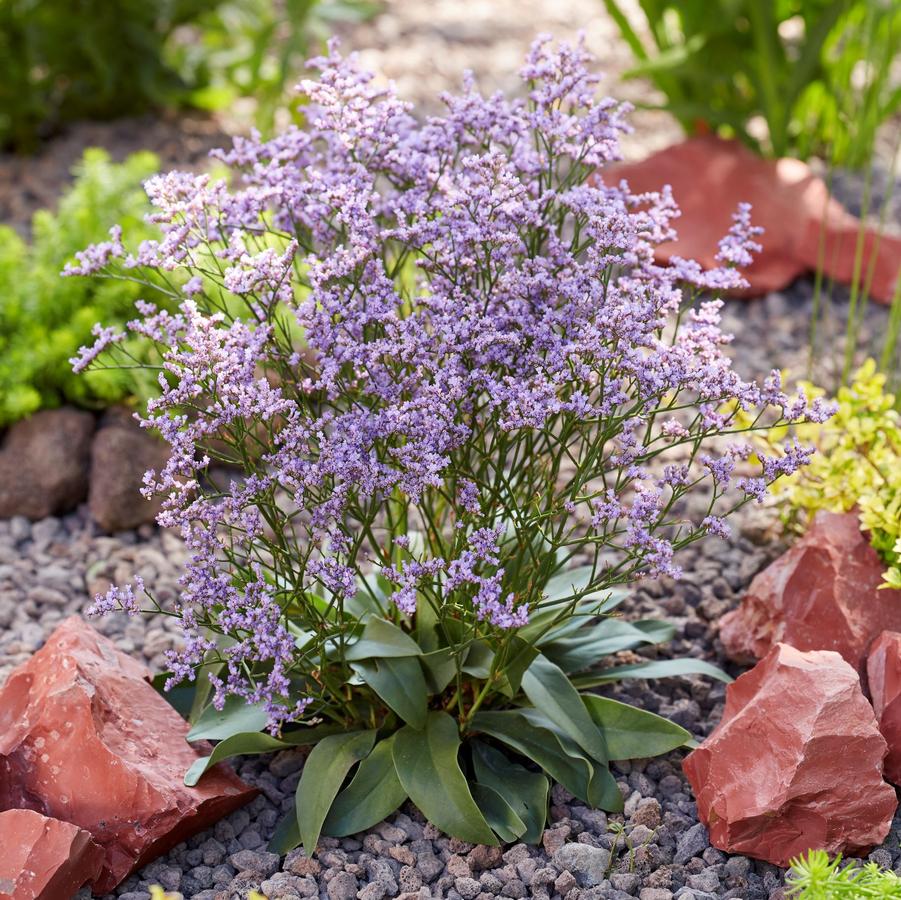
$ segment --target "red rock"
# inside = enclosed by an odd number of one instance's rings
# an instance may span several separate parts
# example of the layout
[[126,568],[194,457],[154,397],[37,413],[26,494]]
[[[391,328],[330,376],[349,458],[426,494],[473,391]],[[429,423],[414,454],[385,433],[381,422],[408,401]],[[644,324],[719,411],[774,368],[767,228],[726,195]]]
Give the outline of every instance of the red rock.
[[801,650],[834,650],[859,671],[864,672],[868,647],[883,630],[901,631],[901,590],[877,590],[885,567],[860,529],[856,514],[838,514],[823,511],[817,514],[805,535],[783,555],[755,577],[739,607],[721,618],[720,636],[728,656],[737,662],[749,663],[764,656],[776,642],[783,641]]
[[880,730],[888,745],[888,753],[884,765],[886,778],[895,784],[901,784],[901,632],[884,632],[872,645],[867,662],[867,676],[871,700]]
[[807,849],[823,849],[831,853],[859,854],[880,843],[888,833],[897,804],[896,791],[881,778],[887,746],[878,729],[872,708],[864,696],[855,670],[833,651],[801,651],[780,642],[756,667],[729,685],[723,719],[711,735],[683,761],[683,768],[697,798],[699,817],[709,828],[711,844],[726,852],[746,854],[782,866]]
[[142,664],[128,657],[76,616],[65,620],[31,659],[13,671],[0,693],[0,809],[28,808],[86,829],[105,852],[101,872],[92,885],[97,893],[107,893],[129,873],[250,800],[256,794],[227,767],[217,767],[194,788],[183,786],[184,773],[199,755],[184,739],[189,726],[147,682],[151,672]]
[[101,869],[103,850],[92,841],[89,833],[72,824],[44,816],[31,810],[18,809],[0,812],[0,900],[60,900],[71,897],[87,882],[97,877]]
[[[764,250],[746,272],[752,295],[782,288],[804,272],[817,270],[823,241],[823,267],[826,275],[844,284],[852,281],[860,221],[829,195],[826,184],[804,163],[795,159],[764,160],[737,142],[705,134],[660,151],[642,162],[606,167],[601,175],[608,184],[625,177],[634,192],[654,191],[669,183],[683,214],[677,222],[678,240],[660,245],[655,253],[659,262],[665,263],[674,255],[696,259],[707,268],[714,268],[718,242],[731,224],[731,216],[740,201],[752,203],[752,221],[766,229],[760,241]],[[867,274],[870,259],[875,259],[870,295],[883,303],[890,303],[901,265],[901,239],[867,230],[864,242],[864,262],[860,272]]]

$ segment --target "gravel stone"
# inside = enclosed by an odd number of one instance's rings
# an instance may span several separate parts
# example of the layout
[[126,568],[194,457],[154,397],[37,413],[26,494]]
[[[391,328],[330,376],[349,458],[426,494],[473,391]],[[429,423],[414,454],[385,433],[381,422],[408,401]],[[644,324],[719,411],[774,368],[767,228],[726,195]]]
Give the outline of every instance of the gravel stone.
[[558,868],[571,872],[575,877],[580,887],[592,887],[600,884],[605,878],[610,863],[611,855],[608,850],[579,843],[571,843],[565,845],[554,854],[553,861]]
[[707,831],[703,824],[699,823],[693,826],[678,839],[674,862],[678,864],[683,864],[693,857],[698,855],[709,846],[709,839]]

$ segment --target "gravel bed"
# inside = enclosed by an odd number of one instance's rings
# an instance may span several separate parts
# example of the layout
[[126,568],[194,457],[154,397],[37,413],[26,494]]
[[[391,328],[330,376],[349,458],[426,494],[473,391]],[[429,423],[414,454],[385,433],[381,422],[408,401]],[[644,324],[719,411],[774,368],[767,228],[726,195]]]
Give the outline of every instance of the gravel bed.
[[[711,847],[680,765],[684,752],[614,767],[626,804],[623,816],[588,809],[557,785],[553,790],[549,827],[540,847],[477,848],[439,834],[410,806],[367,833],[344,839],[323,839],[315,860],[297,851],[281,859],[265,850],[274,827],[291,804],[304,753],[287,751],[238,763],[241,776],[262,790],[256,801],[134,874],[109,897],[148,900],[151,883],[196,900],[243,900],[250,889],[261,890],[269,899],[315,897],[331,900],[381,900],[392,897],[482,900],[497,897],[549,900],[704,900],[733,897],[745,900],[780,900],[783,874],[777,867],[738,856],[729,856]],[[0,522],[0,679],[37,648],[63,616],[84,611],[96,592],[139,571],[164,599],[173,593],[184,550],[177,536],[150,527],[109,537],[99,533],[83,509],[67,517],[31,523],[19,518]],[[740,671],[723,660],[717,640],[718,619],[737,604],[748,583],[782,548],[772,509],[748,507],[738,517],[734,538],[727,544],[712,539],[683,551],[684,579],[649,581],[638,585],[625,609],[628,617],[662,617],[674,623],[678,635],[668,646],[641,652],[664,656],[698,656],[718,663],[735,675]],[[725,322],[737,336],[733,353],[744,374],[759,375],[778,365],[801,371],[806,361],[805,345],[813,291],[804,279],[787,291],[754,302],[734,301],[726,304]],[[609,690],[610,695],[670,717],[702,740],[723,714],[724,685],[702,678],[676,678],[653,682],[628,682]],[[159,668],[162,652],[177,639],[173,621],[113,615],[94,623],[121,648]],[[882,847],[870,855],[882,865],[901,867],[901,818]],[[872,307],[867,316],[869,332],[879,335],[886,310]],[[832,319],[840,324],[844,308],[840,297],[830,305]]]

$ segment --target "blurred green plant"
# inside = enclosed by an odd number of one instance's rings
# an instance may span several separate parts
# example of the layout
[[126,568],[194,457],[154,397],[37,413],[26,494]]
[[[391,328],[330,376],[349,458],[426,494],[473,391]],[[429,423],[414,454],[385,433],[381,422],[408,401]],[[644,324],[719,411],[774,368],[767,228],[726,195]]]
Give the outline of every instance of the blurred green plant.
[[[154,235],[154,229],[142,220],[149,207],[141,182],[158,170],[159,161],[152,153],[137,153],[121,164],[114,164],[103,150],[87,150],[75,171],[75,183],[61,199],[57,213],[42,210],[33,217],[31,242],[24,241],[11,227],[0,227],[0,427],[39,410],[69,403],[91,408],[124,401],[133,396],[146,397],[155,389],[153,377],[138,369],[90,372],[87,376],[75,376],[69,361],[81,346],[92,343],[92,326],[99,320],[123,323],[135,315],[134,302],[139,296],[159,303],[162,296],[153,286],[132,281],[60,278],[62,267],[88,239],[103,240],[111,220],[121,222],[124,234],[136,242]],[[129,349],[140,357],[140,348],[136,343]]]
[[240,97],[257,97],[264,128],[268,126],[290,76],[298,71],[305,57],[338,21],[367,16],[376,8],[367,0],[158,0],[152,3],[131,0],[0,0],[0,145],[26,151],[66,121],[81,119],[108,119],[163,107],[193,106],[220,109]]
[[[869,161],[879,127],[901,108],[901,95],[896,62],[901,34],[901,5],[887,0],[659,0],[638,0],[645,19],[644,28],[632,25],[619,0],[603,0],[638,63],[626,76],[649,78],[666,97],[663,107],[673,114],[688,133],[710,130],[736,137],[766,156],[795,156],[803,159],[822,154],[837,164],[859,167]],[[639,35],[646,28],[650,41]]]
[[901,900],[901,879],[891,870],[882,869],[874,862],[842,867],[842,859],[840,855],[831,861],[824,850],[811,850],[805,855],[792,860],[786,883],[786,896],[792,900],[865,900],[869,898],[879,898]]
[[287,109],[294,99],[289,90],[291,80],[302,75],[304,63],[318,45],[322,45],[338,24],[364,20],[375,14],[379,8],[375,0],[223,0],[201,17],[194,28],[184,30],[173,43],[171,51],[184,82],[199,86],[190,94],[191,103],[197,107],[213,110],[227,108],[241,98],[253,98],[255,125],[265,135],[272,132],[279,107]]

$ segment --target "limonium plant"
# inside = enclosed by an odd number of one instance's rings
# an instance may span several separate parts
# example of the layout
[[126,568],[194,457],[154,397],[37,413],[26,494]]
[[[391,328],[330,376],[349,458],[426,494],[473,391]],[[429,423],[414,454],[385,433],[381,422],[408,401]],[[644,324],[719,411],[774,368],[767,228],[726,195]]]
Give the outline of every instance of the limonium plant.
[[[296,808],[273,838],[277,850],[369,828],[410,799],[433,824],[466,842],[539,841],[553,779],[588,804],[616,811],[623,802],[608,761],[665,752],[691,737],[664,718],[585,691],[615,679],[718,671],[700,661],[658,659],[598,669],[606,656],[668,639],[674,632],[664,621],[629,622],[613,612],[629,583],[643,575],[679,576],[675,552],[706,534],[727,535],[725,516],[807,461],[811,451],[791,443],[751,466],[747,430],[827,417],[826,406],[783,394],[777,374],[758,386],[731,369],[714,298],[691,305],[697,294],[740,286],[755,241],[746,207],[720,247],[721,268],[706,272],[690,260],[655,266],[654,245],[672,237],[676,207],[668,191],[637,196],[603,172],[616,157],[626,109],[610,99],[598,101],[584,50],[537,40],[522,70],[525,98],[483,97],[469,80],[461,96],[445,96],[447,114],[420,123],[397,97],[336,51],[313,62],[321,77],[302,83],[307,124],[267,141],[241,137],[218,158],[235,173],[231,180],[173,172],[146,184],[161,238],[127,250],[117,236],[80,254],[69,271],[144,279],[151,269],[171,284],[169,307],[142,302],[128,330],[158,348],[160,393],[140,419],[172,446],[168,465],[146,477],[146,493],[163,495],[159,524],[180,530],[190,550],[177,605],[162,607],[139,578],[98,598],[97,611],[150,609],[181,618],[185,642],[169,659],[168,687],[196,682],[191,737],[221,741],[186,777],[192,784],[216,761],[245,753],[312,744],[299,784]],[[129,364],[122,334],[99,325],[96,345],[81,350],[74,366]],[[738,428],[728,402],[755,418]],[[706,499],[694,517],[687,500],[696,492]]]

